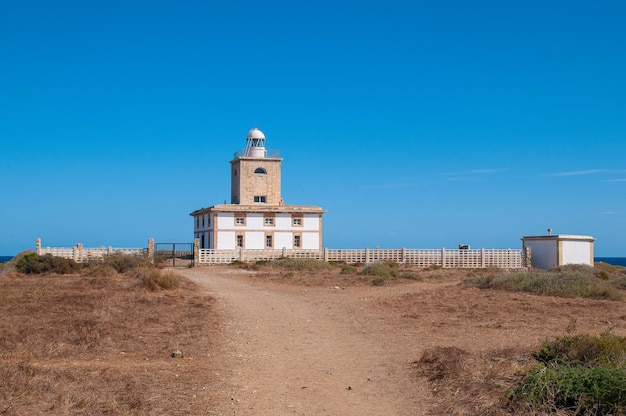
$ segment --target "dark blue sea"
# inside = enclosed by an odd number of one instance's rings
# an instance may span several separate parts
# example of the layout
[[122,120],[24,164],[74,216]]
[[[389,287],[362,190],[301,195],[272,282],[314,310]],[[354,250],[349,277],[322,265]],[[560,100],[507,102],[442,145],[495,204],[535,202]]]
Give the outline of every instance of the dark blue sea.
[[8,261],[12,259],[12,256],[0,256],[0,263],[3,263]]
[[595,257],[593,262],[602,262],[613,265],[622,266],[626,267],[626,257]]

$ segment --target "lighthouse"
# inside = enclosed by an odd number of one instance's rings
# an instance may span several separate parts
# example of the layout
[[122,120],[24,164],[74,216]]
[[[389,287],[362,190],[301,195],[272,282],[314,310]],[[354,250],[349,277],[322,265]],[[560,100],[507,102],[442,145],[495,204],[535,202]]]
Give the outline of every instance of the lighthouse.
[[236,152],[234,158],[231,162],[231,204],[253,204],[280,205],[282,200],[281,195],[281,164],[282,160],[276,151],[269,155],[265,147],[266,139],[262,131],[255,127],[248,132],[245,150]]
[[220,204],[194,211],[190,214],[194,219],[194,238],[200,239],[200,247],[218,250],[249,249],[318,250],[322,249],[322,216],[326,211],[316,206],[286,205],[281,194],[281,160],[278,153],[266,150],[266,135],[255,126],[247,134],[245,148],[236,152],[231,162],[231,204]]

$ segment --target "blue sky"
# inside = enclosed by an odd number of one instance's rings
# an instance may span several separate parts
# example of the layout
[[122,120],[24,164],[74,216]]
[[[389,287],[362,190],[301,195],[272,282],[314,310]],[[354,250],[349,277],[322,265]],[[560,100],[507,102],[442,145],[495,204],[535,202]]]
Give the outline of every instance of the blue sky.
[[247,130],[256,125],[267,135],[267,148],[280,151],[283,162],[283,197],[287,204],[319,205],[328,210],[324,220],[324,246],[335,248],[453,248],[464,242],[475,248],[520,248],[522,235],[543,235],[549,227],[556,233],[596,236],[596,256],[626,256],[626,5],[621,1],[315,1],[220,2],[202,1],[25,1],[0,3],[0,255],[10,255],[33,247],[38,236],[45,246],[71,246],[81,241],[85,246],[144,247],[150,236],[161,242],[192,241],[192,210],[230,200],[229,163],[235,151],[245,146]]

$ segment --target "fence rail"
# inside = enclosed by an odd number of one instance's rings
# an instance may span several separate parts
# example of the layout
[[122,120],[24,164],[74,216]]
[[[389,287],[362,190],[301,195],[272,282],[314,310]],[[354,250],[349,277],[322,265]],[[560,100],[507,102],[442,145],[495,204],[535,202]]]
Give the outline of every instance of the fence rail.
[[43,247],[37,246],[37,254],[41,255],[50,254],[57,257],[72,259],[78,263],[83,263],[93,261],[103,261],[106,257],[117,254],[135,255],[139,254],[143,254],[147,252],[147,250],[143,248],[115,248],[111,247],[85,248],[80,244],[78,244],[71,248],[47,247]]
[[481,249],[471,250],[443,249],[350,249],[296,250],[228,250],[199,249],[198,264],[226,264],[236,261],[251,261],[270,260],[282,257],[297,258],[308,258],[326,261],[341,262],[352,264],[365,264],[380,261],[389,261],[424,268],[435,266],[445,268],[481,268],[494,267],[506,269],[517,269],[525,267],[525,257],[522,249]]

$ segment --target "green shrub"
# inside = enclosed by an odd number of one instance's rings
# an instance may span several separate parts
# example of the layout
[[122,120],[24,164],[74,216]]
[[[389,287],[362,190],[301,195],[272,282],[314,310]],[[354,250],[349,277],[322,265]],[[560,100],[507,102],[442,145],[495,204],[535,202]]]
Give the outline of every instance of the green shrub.
[[361,274],[368,275],[376,277],[389,278],[394,278],[396,274],[395,273],[395,266],[391,266],[390,264],[382,262],[373,262],[375,263],[370,263],[364,266],[363,271],[362,269]]
[[284,257],[272,261],[271,264],[287,270],[298,271],[313,271],[326,270],[332,268],[330,264],[321,260],[305,258],[290,258]]
[[404,279],[410,280],[421,281],[423,280],[423,277],[419,274],[415,272],[407,271],[400,273],[399,278]]
[[597,273],[597,277],[601,279],[602,280],[608,280],[609,278],[609,274],[605,271],[603,270]]
[[17,271],[26,274],[39,274],[46,273],[69,274],[78,272],[81,268],[81,266],[73,260],[65,258],[53,256],[50,254],[46,254],[41,256],[33,252],[26,254],[17,260],[15,266]]
[[596,337],[585,335],[570,335],[550,341],[545,341],[538,351],[533,352],[532,356],[540,362],[518,384],[511,394],[511,400],[526,402],[533,410],[553,412],[560,409],[572,410],[577,414],[610,415],[624,414],[626,410],[626,338],[607,334]]
[[608,365],[615,366],[619,366],[626,362],[626,337],[607,334],[603,334],[597,337],[580,333],[579,335],[570,335],[559,338],[553,341],[545,341],[538,351],[532,353],[533,358],[545,364],[561,363],[578,364],[590,366]]
[[511,396],[515,400],[522,400],[531,406],[534,410],[553,411],[560,409],[567,409],[574,410],[576,414],[605,415],[617,415],[626,413],[626,374],[623,369],[611,367],[589,367],[581,365],[577,366],[559,366],[555,368],[544,367],[539,371],[531,373],[523,379]]
[[388,263],[384,262],[373,262],[365,265],[360,273],[360,274],[372,276],[372,285],[376,286],[380,286],[384,285],[387,279],[395,278],[396,276],[395,264]]
[[344,265],[341,267],[340,274],[355,274],[357,271],[356,267],[349,265]]

